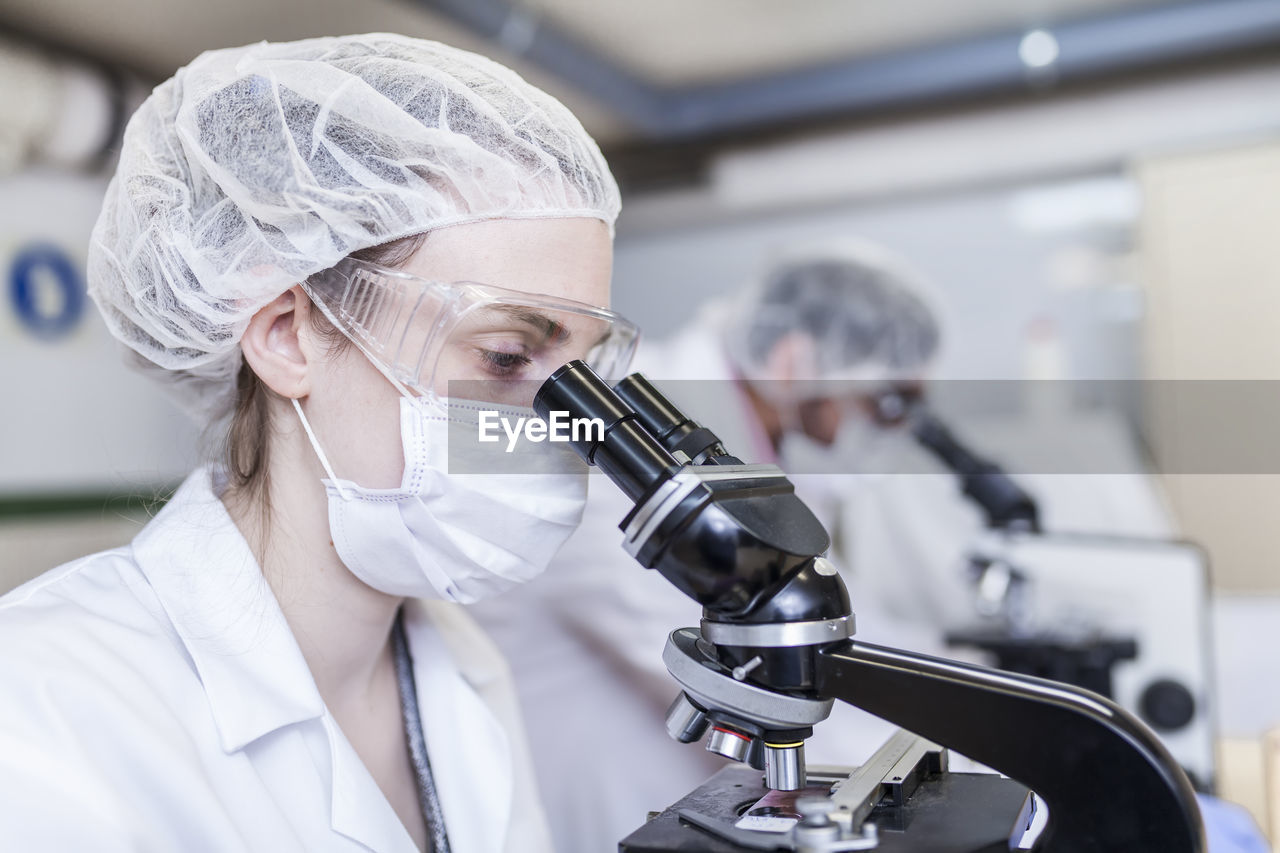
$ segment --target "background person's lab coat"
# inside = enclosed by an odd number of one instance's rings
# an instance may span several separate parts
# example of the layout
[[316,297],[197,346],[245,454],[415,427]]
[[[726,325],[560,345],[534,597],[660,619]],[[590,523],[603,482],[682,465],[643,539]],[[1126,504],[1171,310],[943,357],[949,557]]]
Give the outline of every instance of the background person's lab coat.
[[[470,609],[510,661],[531,741],[535,769],[559,853],[600,853],[643,824],[648,811],[661,810],[700,784],[725,762],[696,744],[678,744],[666,735],[662,716],[679,689],[660,661],[667,635],[677,627],[697,624],[702,610],[653,571],[645,570],[622,550],[618,524],[632,507],[615,486],[597,472],[593,476],[585,520],[543,576]],[[804,475],[793,477],[798,493],[840,540],[832,554],[850,586],[859,639],[955,658],[941,643],[942,627],[968,608],[969,593],[963,569],[965,552],[980,532],[980,517],[966,503],[949,473],[873,478]],[[717,433],[729,451],[748,462],[773,460],[773,451],[745,396],[736,385],[720,344],[719,321],[724,309],[712,305],[671,341],[642,347],[634,369],[654,380],[685,412]],[[818,725],[806,751],[810,763],[861,763],[895,728],[855,708],[838,702],[830,719]],[[1094,496],[1062,508],[1045,492],[1051,519],[1081,529],[1161,533],[1168,523],[1152,496],[1125,512]],[[1142,498],[1143,486],[1129,484]]]
[[[0,599],[0,691],[0,848],[17,851],[299,851],[417,851],[412,839],[327,709],[277,602],[242,536],[215,495],[208,470],[198,470],[130,546],[84,558],[41,576]],[[455,604],[413,601],[405,604],[405,630],[413,663],[425,738],[453,853],[549,853],[550,844],[505,663],[472,620]]]

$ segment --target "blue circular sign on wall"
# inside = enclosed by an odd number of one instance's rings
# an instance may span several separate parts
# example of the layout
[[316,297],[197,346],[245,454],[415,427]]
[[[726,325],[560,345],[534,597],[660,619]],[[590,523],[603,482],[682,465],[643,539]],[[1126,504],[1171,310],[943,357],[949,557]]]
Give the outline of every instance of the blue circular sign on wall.
[[[12,262],[9,279],[9,292],[16,315],[23,326],[37,337],[55,339],[66,335],[76,327],[85,311],[85,289],[80,275],[75,265],[59,247],[47,244],[37,244],[22,248]],[[40,289],[51,285],[58,288],[60,300],[41,299]],[[56,306],[50,311],[49,304]]]

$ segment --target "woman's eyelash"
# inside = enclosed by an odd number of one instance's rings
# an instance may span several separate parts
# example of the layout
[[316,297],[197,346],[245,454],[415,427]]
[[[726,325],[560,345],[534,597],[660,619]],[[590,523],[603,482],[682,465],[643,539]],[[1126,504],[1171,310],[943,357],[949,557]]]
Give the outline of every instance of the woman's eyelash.
[[532,363],[532,359],[524,353],[508,353],[489,350],[481,350],[482,357],[491,364],[499,368],[508,369],[516,367],[526,366]]

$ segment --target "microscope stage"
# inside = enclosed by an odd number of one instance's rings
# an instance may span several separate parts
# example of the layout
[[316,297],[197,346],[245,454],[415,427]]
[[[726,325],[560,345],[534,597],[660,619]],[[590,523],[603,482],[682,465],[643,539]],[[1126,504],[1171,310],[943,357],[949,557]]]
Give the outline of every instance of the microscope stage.
[[[879,832],[879,843],[874,849],[880,853],[989,853],[1009,851],[1009,840],[1022,815],[1028,789],[1014,781],[996,775],[943,772],[927,775],[902,806],[880,805],[869,815]],[[748,849],[726,841],[681,820],[677,812],[686,808],[731,825],[768,793],[760,772],[743,765],[731,765],[714,774],[706,783],[652,819],[621,842],[619,853],[743,853]]]

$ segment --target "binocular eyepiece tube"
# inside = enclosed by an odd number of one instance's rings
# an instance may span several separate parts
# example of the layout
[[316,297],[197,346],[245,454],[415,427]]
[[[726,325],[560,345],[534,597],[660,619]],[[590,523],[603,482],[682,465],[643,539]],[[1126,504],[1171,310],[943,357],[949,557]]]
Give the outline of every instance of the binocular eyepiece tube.
[[729,456],[715,434],[686,416],[643,376],[636,374],[626,377],[611,388],[582,361],[573,361],[558,369],[543,384],[534,398],[534,410],[545,419],[552,412],[566,411],[570,418],[599,419],[604,425],[602,440],[592,435],[571,443],[577,454],[590,464],[597,466],[635,502],[668,479],[681,462],[737,464],[739,460]]
[[535,396],[533,407],[544,420],[553,412],[565,411],[573,419],[598,419],[604,423],[603,436],[591,435],[570,443],[576,453],[589,464],[599,467],[634,503],[671,477],[680,464],[650,433],[639,419],[638,413],[582,361],[575,360],[556,370],[543,384]]

